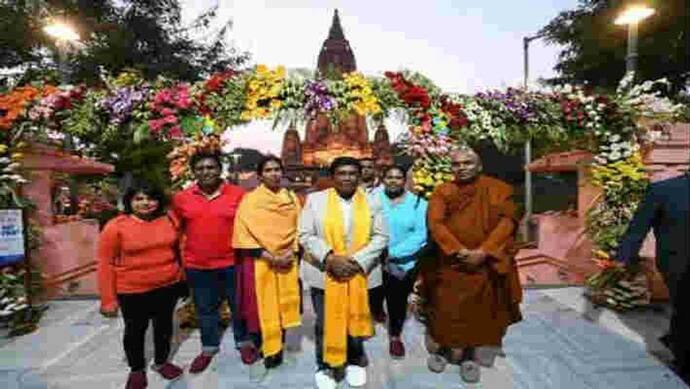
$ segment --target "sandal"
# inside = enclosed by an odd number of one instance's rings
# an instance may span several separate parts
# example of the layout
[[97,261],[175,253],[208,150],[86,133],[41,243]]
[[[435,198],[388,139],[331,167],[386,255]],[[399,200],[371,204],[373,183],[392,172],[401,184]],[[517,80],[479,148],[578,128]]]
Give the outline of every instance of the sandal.
[[480,366],[476,362],[469,360],[463,362],[460,366],[460,373],[462,378],[464,382],[469,383],[475,383],[479,382],[480,378]]
[[442,356],[438,354],[431,354],[427,359],[427,365],[430,371],[437,373],[440,373],[444,371],[447,364],[447,360]]

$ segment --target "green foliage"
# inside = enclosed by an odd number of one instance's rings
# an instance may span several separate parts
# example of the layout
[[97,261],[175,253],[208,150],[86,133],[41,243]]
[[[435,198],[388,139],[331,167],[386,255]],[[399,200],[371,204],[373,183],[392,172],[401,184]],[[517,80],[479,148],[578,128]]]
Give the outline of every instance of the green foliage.
[[89,90],[84,98],[71,112],[67,119],[63,121],[61,128],[63,132],[79,137],[89,136],[102,131],[104,124],[104,115],[100,109],[98,102],[104,98],[105,94],[103,91],[93,90]]
[[239,76],[239,80],[227,80],[224,84],[223,93],[211,93],[206,98],[206,104],[213,110],[214,114],[213,118],[221,128],[226,128],[234,126],[243,122],[240,117],[245,108],[246,88],[246,76]]
[[180,1],[174,0],[127,0],[123,1],[107,0],[67,0],[53,1],[37,0],[33,1],[12,1],[0,3],[0,63],[0,69],[21,66],[30,69],[42,69],[48,66],[55,69],[56,62],[49,52],[55,49],[54,42],[41,30],[49,17],[59,17],[76,27],[82,39],[83,47],[69,58],[73,82],[86,81],[92,83],[100,82],[100,75],[103,70],[116,74],[127,68],[138,69],[144,77],[150,80],[162,75],[184,80],[197,80],[212,72],[238,66],[248,59],[247,53],[239,53],[226,44],[231,21],[218,22],[219,28],[211,27],[217,20],[215,7],[203,12],[189,25],[182,25]]
[[598,248],[607,252],[614,250],[625,233],[634,213],[646,190],[648,181],[641,158],[637,154],[628,159],[606,165],[597,165],[592,170],[591,182],[603,190],[601,201],[588,212],[587,219],[587,229],[590,237]]
[[[618,14],[632,2],[611,0],[580,0],[577,9],[562,12],[541,30],[549,42],[563,46],[556,69],[560,73],[560,77],[550,81],[558,83],[564,82],[579,83],[587,82],[591,85],[613,89],[624,74],[627,49],[627,30],[625,26],[618,26],[613,23]],[[639,29],[639,46],[638,79],[651,79],[668,78],[672,85],[672,93],[676,94],[688,85],[690,77],[690,63],[687,56],[690,51],[690,14],[688,10],[690,6],[687,0],[652,0],[644,2],[656,10],[655,14],[641,23]]]
[[[34,331],[45,309],[40,307],[29,306],[25,281],[26,270],[17,266],[3,269],[0,273],[0,323],[4,322],[9,328],[9,336],[18,336]],[[35,298],[42,292],[42,279],[40,270],[35,267],[30,267],[30,280],[28,293]]]

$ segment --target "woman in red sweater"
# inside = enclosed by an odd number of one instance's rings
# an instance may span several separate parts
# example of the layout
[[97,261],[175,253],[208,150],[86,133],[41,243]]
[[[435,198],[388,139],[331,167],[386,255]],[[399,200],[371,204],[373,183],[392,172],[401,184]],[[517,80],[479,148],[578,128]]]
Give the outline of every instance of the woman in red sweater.
[[147,388],[144,351],[144,340],[149,321],[153,321],[155,351],[155,363],[152,368],[168,380],[178,379],[183,373],[182,369],[169,362],[170,342],[173,330],[173,314],[181,286],[182,272],[178,259],[178,236],[175,219],[165,212],[166,200],[162,190],[148,183],[142,182],[133,185],[124,195],[125,214],[117,217],[108,222],[100,236],[98,254],[98,272],[102,314],[109,317],[116,317],[118,308],[122,311],[125,326],[123,344],[128,363],[131,370],[127,383],[126,389]]

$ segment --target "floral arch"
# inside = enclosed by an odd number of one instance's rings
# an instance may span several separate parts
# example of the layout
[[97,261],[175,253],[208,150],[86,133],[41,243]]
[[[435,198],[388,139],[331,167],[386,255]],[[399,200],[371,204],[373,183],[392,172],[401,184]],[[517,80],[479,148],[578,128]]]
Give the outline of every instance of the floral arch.
[[202,148],[221,149],[220,136],[223,130],[255,119],[271,119],[275,124],[305,121],[317,114],[327,114],[333,121],[355,112],[377,122],[394,114],[410,127],[404,141],[404,149],[416,161],[413,167],[415,188],[427,196],[435,186],[451,178],[448,151],[462,142],[470,145],[489,140],[501,151],[517,150],[529,138],[541,152],[579,148],[594,154],[592,181],[604,190],[602,201],[590,212],[589,234],[600,250],[609,251],[626,226],[647,183],[639,150],[652,140],[655,128],[643,124],[652,121],[659,123],[674,121],[681,108],[655,92],[665,85],[663,81],[633,84],[630,77],[624,79],[615,94],[599,94],[583,87],[566,86],[546,91],[502,90],[466,95],[446,94],[418,74],[388,72],[382,77],[366,77],[360,73],[350,73],[337,80],[309,79],[287,75],[283,66],[273,69],[260,65],[250,69],[217,73],[200,82],[189,84],[166,79],[148,83],[131,71],[106,79],[100,87],[57,87],[41,84],[19,86],[0,96],[0,196],[6,205],[19,200],[16,189],[24,182],[21,166],[22,151],[31,142],[49,142],[69,135],[79,140],[84,134],[96,131],[99,137],[118,137],[126,126],[137,141],[148,138],[160,142],[172,142],[176,147],[170,155],[170,174],[176,184],[188,179],[187,160],[191,154]]

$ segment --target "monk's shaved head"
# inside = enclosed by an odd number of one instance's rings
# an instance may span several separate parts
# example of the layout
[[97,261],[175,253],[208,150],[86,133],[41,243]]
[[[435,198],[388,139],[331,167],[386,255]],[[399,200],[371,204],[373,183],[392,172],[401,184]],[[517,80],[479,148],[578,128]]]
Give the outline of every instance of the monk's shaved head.
[[451,161],[451,167],[455,176],[456,181],[463,182],[470,182],[475,180],[482,170],[482,164],[481,159],[477,152],[471,148],[466,146],[462,146],[454,150],[449,153]]
[[449,155],[453,160],[456,156],[463,155],[470,155],[474,158],[480,163],[481,163],[481,159],[478,153],[473,149],[468,146],[463,145],[450,151]]

